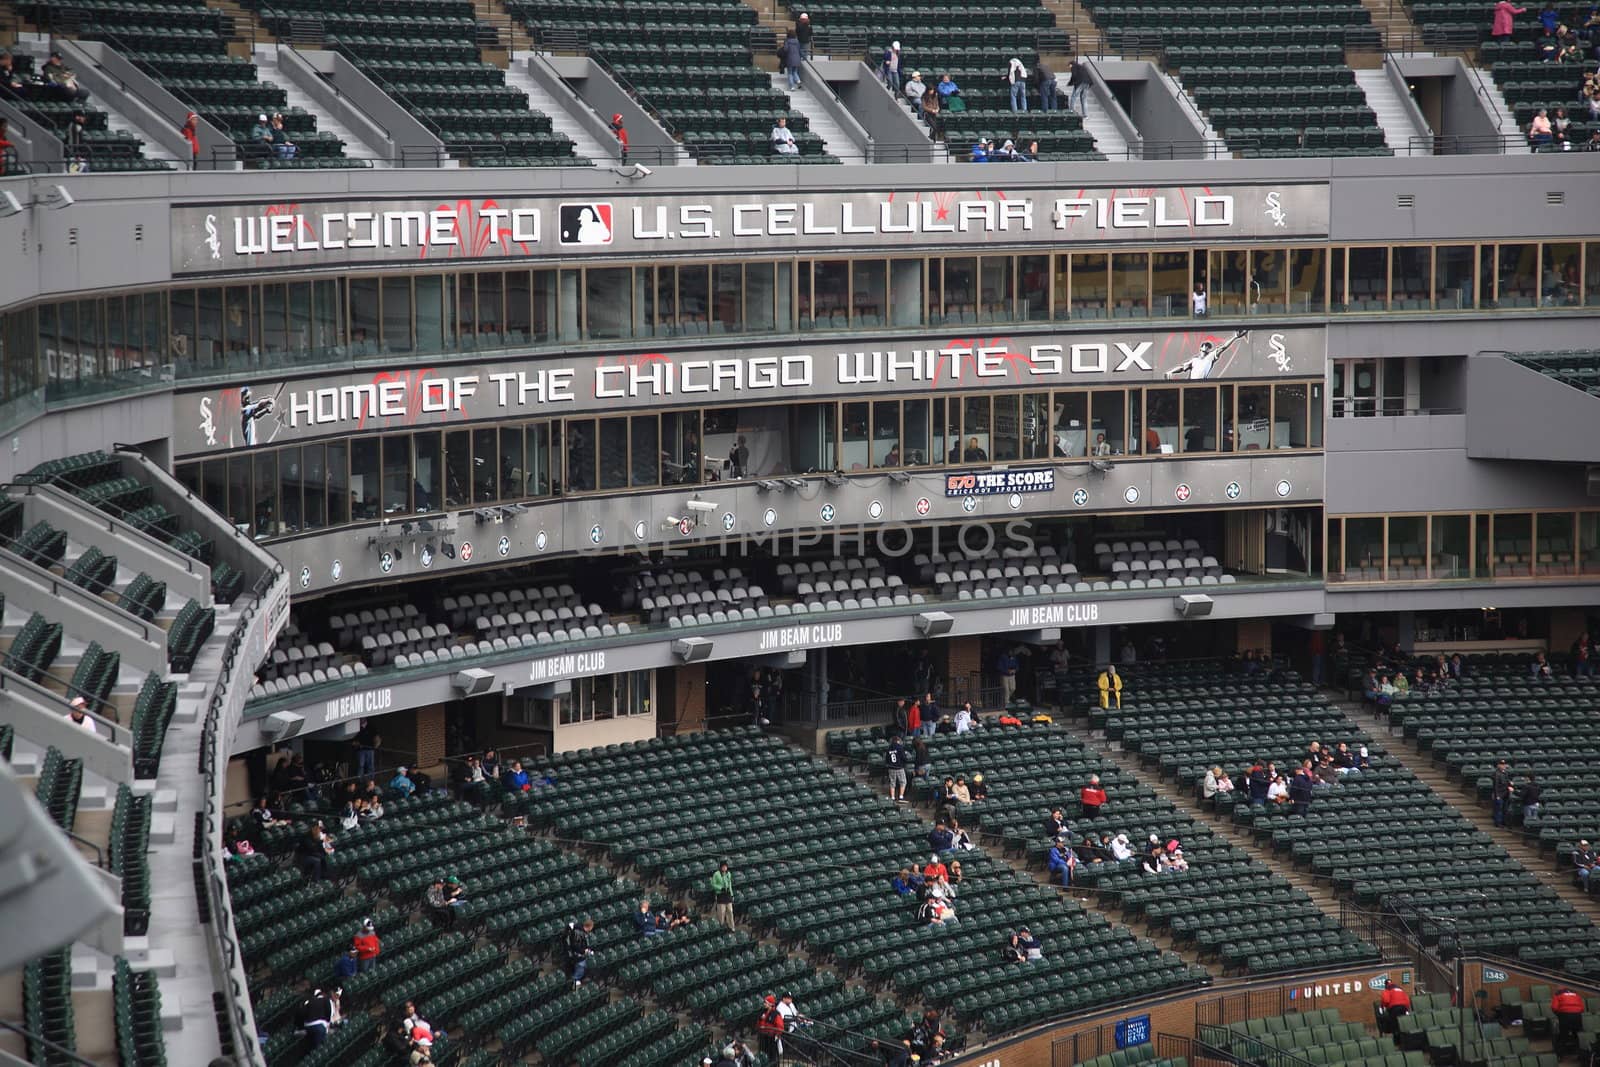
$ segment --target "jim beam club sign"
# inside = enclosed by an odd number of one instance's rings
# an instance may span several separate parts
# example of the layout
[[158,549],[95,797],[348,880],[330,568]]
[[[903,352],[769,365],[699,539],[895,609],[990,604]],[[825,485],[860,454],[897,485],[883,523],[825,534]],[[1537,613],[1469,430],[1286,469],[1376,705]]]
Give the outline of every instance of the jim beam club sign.
[[1186,329],[1160,332],[973,338],[884,338],[872,349],[822,352],[788,345],[757,346],[720,353],[646,353],[509,360],[492,364],[408,365],[180,393],[175,399],[174,444],[180,455],[309,439],[476,421],[727,404],[824,400],[880,393],[910,395],[998,389],[1031,389],[1096,384],[1322,377],[1325,364],[1325,333],[1319,328],[1232,330]]
[[817,193],[779,196],[735,195],[635,197],[604,199],[485,197],[449,201],[413,199],[173,206],[172,268],[177,275],[362,263],[508,259],[543,256],[828,250],[898,246],[926,248],[1004,244],[1047,246],[1161,240],[1283,239],[1326,236],[1330,209],[1326,184],[1191,186],[1137,189],[995,189],[983,191]]

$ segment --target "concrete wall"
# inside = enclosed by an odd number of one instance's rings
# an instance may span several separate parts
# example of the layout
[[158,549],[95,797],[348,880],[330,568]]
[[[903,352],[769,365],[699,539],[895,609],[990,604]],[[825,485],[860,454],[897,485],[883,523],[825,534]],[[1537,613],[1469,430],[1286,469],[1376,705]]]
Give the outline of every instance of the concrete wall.
[[[154,445],[155,454],[164,455],[166,443],[171,435],[173,408],[170,395],[165,390],[57,411],[35,419],[8,435],[0,448],[0,481],[10,481],[45,460],[96,449],[110,450],[117,443]],[[153,383],[152,390],[162,390],[160,383]]]
[[[1474,355],[1467,363],[1467,454],[1480,459],[1507,458],[1581,464],[1600,462],[1600,399],[1498,355]],[[1574,476],[1582,480],[1583,466],[1572,468]]]
[[824,78],[854,118],[874,142],[874,159],[889,162],[933,161],[941,151],[930,139],[926,128],[884,90],[879,79],[867,64],[857,61],[813,60],[810,67]]
[[664,153],[663,161],[670,159],[679,150],[675,140],[618,84],[595,62],[587,57],[550,56],[546,58],[547,67],[560,77],[584,104],[600,115],[607,117],[620,113],[629,134],[631,155],[655,168],[654,154]]
[[1394,56],[1393,61],[1406,80],[1420,84],[1424,115],[1434,133],[1446,137],[1487,137],[1498,133],[1496,121],[1477,92],[1478,84],[1461,60],[1451,57],[1419,56]]
[[[1168,145],[1173,158],[1199,159],[1202,155],[1203,128],[1197,125],[1193,112],[1177,99],[1175,89],[1154,65],[1146,61],[1096,60],[1095,66],[1101,77],[1108,83],[1151,154],[1170,151],[1159,146]],[[1066,70],[1058,74],[1065,94]]]
[[555,726],[553,733],[553,752],[568,752],[585,748],[652,739],[656,732],[656,718],[654,714],[648,714]]
[[[378,87],[341,54],[327,50],[300,50],[280,45],[278,52],[278,69],[321,107],[374,149],[392,159],[406,159],[414,165],[427,153],[435,152],[443,159],[443,143],[405,107]],[[347,146],[347,154],[360,155],[360,145]]]

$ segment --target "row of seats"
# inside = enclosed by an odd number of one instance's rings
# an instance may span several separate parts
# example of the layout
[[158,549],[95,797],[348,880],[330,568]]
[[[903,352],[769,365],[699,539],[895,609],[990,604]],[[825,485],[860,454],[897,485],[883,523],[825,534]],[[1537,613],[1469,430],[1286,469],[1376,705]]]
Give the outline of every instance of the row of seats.
[[[365,675],[369,669],[366,663],[358,661],[353,663],[344,663],[333,669],[302,670],[296,673],[265,680],[251,687],[249,699],[254,700],[286,695],[298,689],[339,679],[351,680]],[[396,661],[399,666],[406,666],[410,664]]]
[[[1149,766],[1187,788],[1195,788],[1214,764],[1235,772],[1255,759],[1276,761],[1283,768],[1299,763],[1312,740],[1368,747],[1372,767],[1317,792],[1306,815],[1294,815],[1283,805],[1232,804],[1232,819],[1249,827],[1257,840],[1365,906],[1407,906],[1452,921],[1440,948],[1448,954],[1479,951],[1582,974],[1600,969],[1593,958],[1600,932],[1417,779],[1376,741],[1345,719],[1314,688],[1298,680],[1272,681],[1261,675],[1242,680],[1213,669],[1190,668],[1184,676],[1164,676],[1147,685],[1138,680],[1141,668],[1130,668],[1121,707],[1104,712],[1107,734]],[[1473,855],[1474,880],[1490,880],[1502,891],[1486,899],[1459,879],[1457,856]],[[1374,824],[1384,828],[1383,848],[1351,847],[1369,842]]]
[[161,998],[157,974],[152,970],[134,971],[125,959],[117,958],[112,978],[113,1014],[119,1067],[167,1067],[161,1012]]
[[[77,153],[93,170],[144,171],[170,169],[170,165],[144,156],[144,142],[128,131],[110,129],[108,114],[90,102],[60,100],[32,94],[14,96],[7,92],[6,99],[55,137],[64,141],[75,113],[82,112],[85,118],[82,134],[82,144]],[[19,49],[12,49],[13,70],[25,84],[31,84],[38,72],[38,65],[33,55]]]
[[82,759],[65,757],[61,751],[52,746],[47,749],[39,770],[35,791],[36,799],[54,822],[69,833],[74,828],[83,775]]
[[150,794],[133,792],[126,784],[119,785],[108,837],[108,859],[111,872],[120,879],[125,933],[131,936],[143,936],[147,931],[150,917],[151,885],[148,852],[153,804]]
[[1571,351],[1534,351],[1521,353],[1511,357],[1514,361],[1563,383],[1593,395],[1600,396],[1600,351],[1592,350]]

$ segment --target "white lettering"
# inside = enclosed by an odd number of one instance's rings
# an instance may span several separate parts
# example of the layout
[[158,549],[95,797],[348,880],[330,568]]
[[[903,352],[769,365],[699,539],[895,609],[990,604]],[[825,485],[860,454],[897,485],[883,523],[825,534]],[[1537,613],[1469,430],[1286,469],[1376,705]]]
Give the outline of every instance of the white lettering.
[[1016,608],[1010,611],[1008,624],[1011,628],[1026,629],[1050,626],[1093,624],[1099,620],[1099,605],[1095,603],[1078,603],[1074,604],[1044,605]]
[[800,625],[764,631],[759,636],[758,651],[780,651],[808,647],[841,644],[844,638],[843,625],[838,623],[824,624]]
[[389,710],[393,704],[393,693],[391,688],[384,688],[334,698],[325,702],[325,722],[335,722],[354,717],[360,717]]

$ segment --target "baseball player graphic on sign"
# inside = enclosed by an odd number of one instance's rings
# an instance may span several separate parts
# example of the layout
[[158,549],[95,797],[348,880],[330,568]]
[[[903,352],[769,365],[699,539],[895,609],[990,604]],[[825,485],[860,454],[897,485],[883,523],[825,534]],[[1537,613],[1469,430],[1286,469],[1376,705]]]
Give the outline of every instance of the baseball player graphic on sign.
[[1209,377],[1219,359],[1234,345],[1249,335],[1248,329],[1237,332],[1227,340],[1218,345],[1208,341],[1202,342],[1196,356],[1164,372],[1166,378],[1187,377],[1188,380],[1199,381]]
[[252,402],[251,389],[247,386],[240,388],[241,429],[243,444],[248,447],[258,444],[257,437],[256,422],[273,411],[276,397],[268,397],[261,400]]

